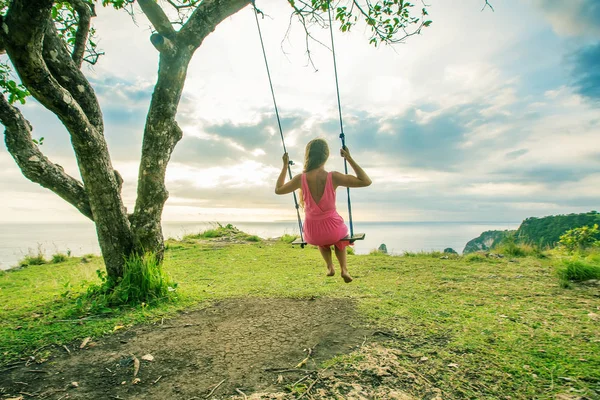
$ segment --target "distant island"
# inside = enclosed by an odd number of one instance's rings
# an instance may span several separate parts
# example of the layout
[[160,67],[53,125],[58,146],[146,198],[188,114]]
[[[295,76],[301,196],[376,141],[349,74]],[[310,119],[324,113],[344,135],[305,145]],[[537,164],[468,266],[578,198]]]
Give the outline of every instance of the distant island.
[[483,232],[480,236],[469,241],[463,250],[463,254],[467,254],[479,251],[489,251],[503,242],[506,238],[510,236],[514,237],[515,242],[537,246],[542,249],[555,247],[560,240],[560,236],[570,229],[586,226],[600,225],[600,214],[596,211],[591,211],[587,213],[549,216],[540,218],[532,217],[525,219],[521,224],[517,230],[495,230]]

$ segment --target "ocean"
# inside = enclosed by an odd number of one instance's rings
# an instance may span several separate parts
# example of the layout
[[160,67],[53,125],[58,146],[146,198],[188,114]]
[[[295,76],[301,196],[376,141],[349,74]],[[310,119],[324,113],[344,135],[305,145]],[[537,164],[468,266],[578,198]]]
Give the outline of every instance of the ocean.
[[[365,254],[385,243],[389,253],[401,254],[407,251],[411,252],[441,250],[450,247],[460,253],[468,241],[480,235],[483,231],[494,230],[516,229],[521,222],[365,222],[355,221],[354,232],[366,233],[365,240],[355,242],[355,253]],[[48,257],[58,252],[65,253],[69,250],[74,257],[92,253],[100,254],[94,226],[91,222],[61,224],[53,223],[10,223],[0,224],[0,269],[7,269],[15,265],[28,254],[37,254],[39,250]],[[297,222],[245,222],[231,223],[243,231],[264,238],[278,237],[284,234],[298,234]],[[165,238],[180,238],[184,235],[203,231],[214,227],[216,223],[204,222],[163,222],[163,231]]]

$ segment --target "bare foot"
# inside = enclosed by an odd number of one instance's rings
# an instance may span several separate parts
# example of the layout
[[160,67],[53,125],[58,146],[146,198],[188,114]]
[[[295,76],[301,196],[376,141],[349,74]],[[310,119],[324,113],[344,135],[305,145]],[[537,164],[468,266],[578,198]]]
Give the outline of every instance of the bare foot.
[[335,274],[335,270],[333,266],[328,266],[328,271],[327,276],[334,276]]
[[343,271],[341,275],[345,283],[349,283],[352,282],[353,279],[352,278],[347,272],[345,274]]

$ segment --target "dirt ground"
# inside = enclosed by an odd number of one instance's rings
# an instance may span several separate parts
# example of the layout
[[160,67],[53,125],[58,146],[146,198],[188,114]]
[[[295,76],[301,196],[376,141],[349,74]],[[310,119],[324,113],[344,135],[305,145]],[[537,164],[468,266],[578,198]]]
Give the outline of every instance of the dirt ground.
[[[311,386],[304,398],[380,398],[411,399],[408,395],[388,388],[381,394],[381,383],[393,368],[393,355],[381,347],[369,347],[365,342],[373,343],[373,331],[365,328],[357,315],[354,302],[346,299],[267,299],[245,298],[218,302],[205,309],[181,313],[175,318],[152,325],[143,325],[100,339],[93,339],[81,350],[79,344],[70,346],[70,355],[65,350],[44,363],[18,364],[0,373],[0,398],[45,399],[55,400],[74,399],[191,399],[298,398]],[[317,370],[320,362],[353,351],[368,351],[375,364],[358,371],[344,371],[347,383],[341,382],[334,371]],[[366,369],[370,380],[376,382],[365,387],[358,384]],[[393,371],[396,384],[402,371]],[[139,361],[139,371],[134,381],[134,370]],[[153,361],[143,360],[144,355],[152,355]],[[307,363],[295,369],[309,354]]]

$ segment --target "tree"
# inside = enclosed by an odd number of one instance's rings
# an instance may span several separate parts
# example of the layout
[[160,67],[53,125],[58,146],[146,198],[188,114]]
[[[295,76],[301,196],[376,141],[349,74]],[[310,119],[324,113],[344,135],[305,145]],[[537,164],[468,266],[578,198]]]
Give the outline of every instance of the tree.
[[[190,60],[205,38],[226,18],[252,3],[247,0],[137,0],[138,5],[156,30],[150,39],[159,53],[159,70],[144,130],[135,209],[128,215],[121,197],[122,178],[112,165],[105,139],[102,112],[92,86],[81,71],[84,62],[95,64],[101,54],[97,50],[91,23],[95,13],[96,0],[0,0],[0,53],[6,53],[11,63],[0,63],[0,120],[5,127],[5,141],[7,148],[26,178],[56,193],[95,223],[99,242],[109,278],[121,277],[125,257],[151,251],[161,261],[164,250],[161,217],[168,194],[165,184],[165,171],[174,148],[183,135],[175,119]],[[331,9],[341,30],[346,31],[362,19],[371,29],[371,44],[396,43],[420,32],[432,23],[427,18],[427,10],[404,0],[378,0],[374,3],[367,0],[346,0]],[[32,138],[33,128],[14,104],[18,102],[24,103],[29,94],[58,117],[69,133],[81,175],[82,182],[68,175],[41,152],[40,143]],[[308,46],[311,26],[327,24],[326,15],[331,5],[328,0],[288,0],[291,10],[305,29]],[[102,5],[133,12],[133,0],[102,0]],[[168,18],[165,7],[173,8],[178,16],[173,21]],[[20,80],[20,84],[11,78],[13,68]]]

